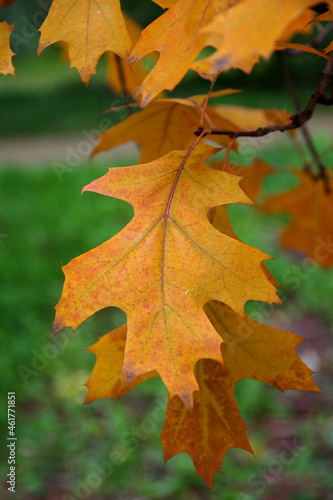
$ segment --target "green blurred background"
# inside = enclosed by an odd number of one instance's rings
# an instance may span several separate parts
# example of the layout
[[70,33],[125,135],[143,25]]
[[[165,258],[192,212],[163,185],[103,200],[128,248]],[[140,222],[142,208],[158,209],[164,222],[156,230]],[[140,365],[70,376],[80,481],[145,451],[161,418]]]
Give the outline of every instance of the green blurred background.
[[[39,2],[18,0],[8,11],[0,8],[0,19],[16,20],[15,31],[19,53],[13,58],[17,77],[0,75],[0,259],[1,288],[0,292],[2,361],[0,365],[1,403],[1,498],[6,498],[7,450],[3,444],[7,435],[7,391],[16,391],[17,408],[17,492],[10,497],[26,500],[91,499],[134,500],[159,499],[312,500],[333,498],[332,339],[332,272],[313,267],[301,253],[281,251],[278,235],[289,219],[285,216],[265,216],[249,206],[232,206],[229,212],[236,233],[246,242],[275,257],[267,266],[283,287],[284,306],[271,307],[266,316],[267,323],[309,338],[297,350],[316,373],[313,377],[325,394],[317,394],[288,391],[284,394],[262,383],[246,380],[237,385],[236,394],[242,415],[249,429],[248,435],[256,457],[237,449],[229,450],[223,463],[223,474],[217,473],[213,491],[208,491],[188,456],[183,454],[173,458],[165,466],[159,436],[163,424],[161,416],[168,394],[159,380],[148,381],[118,401],[105,399],[84,406],[85,386],[94,364],[94,355],[84,350],[101,336],[126,321],[124,314],[116,308],[105,309],[83,324],[75,334],[68,328],[58,334],[52,343],[50,336],[54,314],[53,307],[60,298],[63,282],[61,265],[116,234],[132,218],[132,208],[124,202],[88,193],[80,196],[81,188],[106,172],[107,168],[136,162],[138,156],[131,151],[131,159],[120,157],[111,161],[80,161],[76,167],[57,175],[53,157],[37,162],[30,146],[48,151],[48,144],[59,138],[70,145],[85,138],[81,132],[98,128],[104,112],[118,99],[105,82],[106,63],[103,57],[87,91],[75,70],[69,70],[57,47],[46,48],[38,60],[36,56]],[[243,93],[224,97],[220,103],[294,110],[277,63],[273,56],[270,61],[257,65],[251,77],[233,70],[220,77],[216,88],[232,87],[244,89]],[[288,136],[255,143],[257,157],[268,161],[276,167],[277,173],[265,179],[262,196],[292,187],[296,180],[289,172],[290,166],[302,166],[302,158]],[[303,105],[316,87],[324,61],[304,55],[288,62]],[[311,128],[318,151],[324,151],[326,165],[332,165],[332,122],[328,114],[318,110]],[[149,0],[128,1],[122,7],[144,26],[163,11]],[[209,84],[190,72],[174,92],[178,97],[207,92]],[[290,463],[283,465],[279,457],[281,452],[292,445],[295,451]],[[247,314],[257,311],[259,304],[251,303],[247,305]],[[11,147],[13,159],[19,148],[24,161],[10,160]],[[114,113],[110,117],[115,124],[123,115]],[[242,163],[242,159],[232,152],[234,161]],[[293,286],[295,276],[301,286]],[[6,144],[6,159],[1,157]]]

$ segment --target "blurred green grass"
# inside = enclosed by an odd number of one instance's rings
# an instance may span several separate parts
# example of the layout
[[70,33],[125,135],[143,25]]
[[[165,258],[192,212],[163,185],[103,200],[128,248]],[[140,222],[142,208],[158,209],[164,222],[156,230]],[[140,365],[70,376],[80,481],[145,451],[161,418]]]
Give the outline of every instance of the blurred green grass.
[[[1,169],[0,233],[6,236],[1,239],[1,280],[0,301],[3,307],[0,336],[4,353],[0,367],[0,382],[3,392],[16,391],[17,406],[18,464],[18,499],[31,500],[62,498],[79,498],[78,492],[86,491],[87,498],[96,499],[217,499],[262,499],[266,498],[317,499],[319,493],[331,487],[330,458],[322,451],[333,444],[333,427],[325,407],[315,394],[311,416],[298,422],[294,400],[261,383],[246,380],[237,385],[236,392],[242,414],[250,430],[249,437],[257,458],[239,450],[230,450],[224,460],[223,475],[217,474],[213,492],[207,491],[201,478],[197,477],[189,457],[183,454],[174,458],[165,466],[159,439],[162,421],[155,422],[151,430],[136,438],[136,433],[152,415],[157,406],[166,405],[167,395],[160,380],[150,380],[118,401],[104,399],[82,407],[86,390],[82,385],[88,380],[95,357],[84,349],[103,335],[126,320],[124,314],[116,308],[105,309],[83,324],[74,335],[70,329],[63,330],[51,344],[50,335],[54,314],[53,308],[60,296],[63,282],[61,264],[101,243],[119,231],[132,217],[132,208],[124,202],[91,193],[80,194],[82,187],[107,171],[106,165],[98,163],[86,164],[64,175],[63,182],[59,182],[51,165],[33,169],[13,166]],[[237,234],[245,241],[277,257],[267,265],[278,280],[285,269],[295,263],[299,257],[282,252],[277,241],[277,233],[286,221],[286,216],[266,217],[249,206],[231,206],[229,212]],[[284,291],[287,298],[285,309],[280,306],[273,307],[273,313],[299,317],[311,311],[321,317],[323,322],[332,318],[332,272],[326,273],[317,268],[295,295],[286,284]],[[279,463],[279,451],[283,446],[283,438],[270,445],[272,433],[268,421],[278,429],[280,425],[288,426],[287,439],[296,439],[306,447],[276,478],[266,465]],[[129,442],[133,444],[133,451],[124,453],[124,463],[115,465],[113,472],[91,489],[85,485],[97,464],[108,461],[112,450],[123,452]],[[285,146],[282,155],[280,147],[269,149],[269,158],[278,168],[298,161],[291,146]],[[291,186],[294,180],[283,171],[276,176],[271,176],[265,181],[266,194]],[[285,497],[267,497],[282,488],[288,488],[288,480],[299,486]],[[313,433],[313,425],[321,419],[325,424],[325,434]],[[1,414],[2,431],[6,435],[6,414]],[[8,472],[4,455],[1,468],[2,478]],[[319,147],[326,148],[327,138],[321,137]],[[248,304],[248,314],[256,305]]]

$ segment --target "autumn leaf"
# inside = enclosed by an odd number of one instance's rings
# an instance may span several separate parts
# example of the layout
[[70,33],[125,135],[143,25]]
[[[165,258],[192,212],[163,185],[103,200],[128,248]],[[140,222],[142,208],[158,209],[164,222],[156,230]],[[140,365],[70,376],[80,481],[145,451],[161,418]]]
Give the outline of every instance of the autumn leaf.
[[254,108],[231,105],[215,105],[214,110],[221,116],[228,117],[229,120],[237,125],[241,130],[252,130],[270,125],[289,124],[291,121],[289,112],[284,110],[276,109],[270,109]]
[[209,24],[202,28],[203,34],[218,34],[222,40],[219,44],[214,43],[216,39],[211,39],[212,44],[218,50],[210,57],[194,63],[192,67],[204,78],[212,78],[221,71],[231,68],[239,68],[250,74],[254,64],[258,62],[260,56],[268,58],[274,50],[275,42],[284,36],[289,24],[294,22],[308,7],[316,3],[312,0],[295,0],[291,2],[287,0],[271,0],[267,3],[260,0],[245,0],[227,11],[215,16]]
[[[134,95],[137,91],[142,83],[148,72],[141,62],[130,64],[125,64],[125,59],[120,58],[112,52],[108,51],[106,55],[108,63],[107,80],[108,83],[115,93],[119,94],[123,94],[125,89],[127,90],[129,94]],[[132,41],[133,45],[137,42],[140,37],[142,29],[135,21],[124,14],[125,25]],[[121,73],[123,77],[123,82],[122,80]]]
[[325,53],[321,52],[314,48],[307,45],[302,44],[279,41],[275,43],[275,50],[282,50],[286,49],[299,50],[305,52],[311,53],[320,57],[323,57],[328,60],[330,59]]
[[333,186],[332,179],[330,179],[330,193],[326,192],[324,184],[320,179],[314,180],[309,173],[301,171],[294,171],[299,180],[299,184],[295,189],[281,193],[267,199],[261,207],[262,210],[268,213],[286,213],[292,217],[290,223],[281,235],[281,244],[285,249],[299,250],[305,253],[309,258],[313,259],[325,268],[331,267],[333,263],[333,249],[331,240],[333,228]]
[[121,12],[119,0],[73,0],[53,0],[49,13],[40,30],[41,34],[38,50],[38,55],[49,45],[61,41],[67,44],[71,64],[70,67],[77,67],[82,80],[87,87],[91,75],[95,73],[97,63],[102,54],[107,51],[111,51],[126,59],[133,45],[126,29],[124,19]]
[[[312,371],[301,361],[294,349],[303,339],[291,333],[260,324],[246,316],[242,319],[223,303],[211,302],[205,306],[205,310],[216,331],[223,337],[222,352],[224,364],[212,360],[202,359],[196,364],[195,371],[200,390],[194,393],[194,408],[190,412],[178,397],[169,398],[164,426],[161,436],[165,460],[169,459],[177,453],[186,452],[190,455],[195,465],[197,473],[201,475],[210,488],[213,484],[215,472],[220,471],[224,455],[228,449],[237,447],[251,452],[251,448],[246,435],[247,428],[240,415],[234,393],[236,382],[246,378],[264,382],[281,390],[292,389],[311,391],[320,391],[311,378]],[[92,375],[87,384],[88,391],[85,403],[101,398],[118,398],[149,377],[140,377],[134,380],[132,386],[125,391],[121,370],[123,362],[126,339],[126,324],[116,330],[105,335],[89,349],[96,354],[96,361]],[[157,376],[151,371],[150,377]]]
[[315,15],[314,11],[310,9],[306,9],[306,10],[296,17],[293,21],[288,24],[284,31],[279,37],[279,41],[288,41],[298,33],[302,33],[304,35],[310,35],[312,32],[312,28],[311,24],[313,20]]
[[0,73],[5,74],[5,75],[10,74],[15,75],[15,71],[12,62],[12,57],[14,54],[10,47],[10,43],[9,38],[12,31],[15,25],[10,26],[5,21],[0,23]]
[[325,54],[327,54],[333,51],[333,42],[332,40],[324,50]]
[[[263,181],[266,176],[275,172],[275,170],[272,166],[261,160],[257,159],[249,166],[244,166],[231,163],[227,163],[226,171],[231,174],[243,177],[239,184],[242,189],[249,198],[254,202],[256,201],[261,191]],[[221,170],[223,169],[223,162],[214,162],[211,167]]]
[[158,61],[145,80],[138,93],[142,94],[142,106],[146,105],[162,91],[166,89],[171,90],[176,86],[186,73],[191,64],[205,45],[210,41],[211,35],[206,33],[200,33],[200,29],[207,25],[218,13],[227,9],[239,0],[179,0],[166,12],[147,27],[142,33],[139,42],[135,45],[128,62],[136,62],[152,52],[156,51],[161,54]]
[[[159,99],[152,102],[140,112],[132,115],[108,130],[99,137],[99,142],[92,152],[92,157],[103,151],[107,151],[121,144],[131,141],[135,141],[139,143],[141,151],[140,162],[149,162],[162,156],[173,150],[186,149],[190,147],[195,137],[194,132],[199,126],[202,112],[200,107],[205,96],[194,96],[187,99]],[[238,126],[220,113],[216,113],[214,107],[207,106],[206,113],[205,126],[209,127],[211,123],[218,127],[230,130],[242,130]],[[223,136],[214,136],[214,141],[221,145],[227,145],[230,138]]]
[[244,304],[249,300],[260,300],[268,302],[278,302],[275,289],[261,268],[262,260],[270,258],[260,251],[222,234],[211,225],[207,217],[209,210],[215,206],[249,201],[238,185],[240,179],[233,175],[208,168],[205,164],[206,159],[216,153],[217,149],[202,144],[188,156],[187,151],[175,151],[151,163],[123,168],[111,168],[105,176],[91,183],[83,189],[125,200],[133,205],[135,215],[123,231],[93,250],[73,260],[64,268],[65,282],[61,299],[57,306],[54,333],[67,326],[77,327],[87,318],[104,307],[113,306],[121,308],[127,316],[128,330],[123,371],[126,385],[139,376],[155,370],[165,383],[171,396],[178,395],[191,407],[192,394],[198,387],[193,374],[195,363],[203,357],[222,361],[219,348],[221,340],[207,319],[202,307],[210,300],[220,300],[231,306],[238,314],[243,315]]
[[122,371],[127,330],[127,326],[123,325],[115,330],[103,336],[94,344],[86,349],[95,354],[97,359],[91,376],[86,385],[88,389],[87,395],[85,399],[85,404],[97,399],[106,398],[119,398],[144,381],[150,378],[159,376],[156,372],[151,372],[134,379],[130,384],[125,387],[125,383]]
[[[309,22],[315,23],[316,22],[321,22],[326,21],[330,22],[333,21],[333,1],[329,6],[328,10],[322,14],[318,15]],[[333,51],[333,42],[332,40],[324,50],[324,53],[327,54]]]
[[318,22],[327,21],[333,21],[333,6],[330,6],[328,10],[322,14],[319,15],[313,18],[310,22],[314,23]]
[[190,412],[178,397],[169,398],[164,425],[161,437],[165,461],[178,453],[185,452],[191,456],[198,474],[202,476],[208,487],[212,487],[215,473],[220,470],[225,453],[230,448],[239,448],[252,452],[246,434],[247,428],[240,415],[234,393],[235,386],[241,379],[251,379],[260,381],[273,386],[282,391],[289,389],[312,391],[320,391],[311,378],[312,371],[301,361],[294,349],[303,339],[290,332],[279,330],[259,323],[246,316],[242,319],[223,303],[210,302],[205,309],[212,323],[223,339],[222,349],[223,365],[214,361],[203,359],[197,363],[195,373],[200,389],[194,393],[194,408]]
[[[331,2],[327,11],[313,19],[312,22],[320,22],[325,21],[332,22],[333,20],[333,2]],[[332,40],[324,50],[324,53],[327,54],[333,51],[333,42]]]

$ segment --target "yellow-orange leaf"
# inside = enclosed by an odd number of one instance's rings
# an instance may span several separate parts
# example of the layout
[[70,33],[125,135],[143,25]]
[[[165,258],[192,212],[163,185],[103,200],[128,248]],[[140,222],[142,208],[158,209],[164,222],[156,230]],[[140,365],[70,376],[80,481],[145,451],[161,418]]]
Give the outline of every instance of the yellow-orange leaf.
[[229,448],[241,448],[251,452],[251,448],[246,436],[246,426],[240,415],[234,393],[236,382],[246,378],[262,381],[281,390],[292,389],[320,391],[311,378],[312,371],[301,361],[294,349],[303,339],[294,335],[292,332],[282,331],[256,322],[247,317],[242,319],[223,303],[210,302],[205,309],[212,323],[223,339],[222,350],[224,365],[205,359],[198,362],[195,371],[200,390],[195,392],[193,410],[189,411],[178,397],[169,398],[161,439],[166,460],[178,453],[187,452],[193,460],[197,473],[201,475],[208,486],[212,488],[215,472],[220,471],[224,455]]
[[[149,162],[162,156],[173,150],[189,148],[195,139],[194,132],[200,124],[201,113],[200,100],[204,100],[204,96],[194,96],[194,99],[159,99],[152,102],[140,112],[132,115],[107,131],[99,137],[100,142],[93,151],[93,156],[103,151],[107,151],[123,143],[134,141],[139,143],[141,150],[140,162]],[[204,125],[209,127],[211,122],[216,127],[235,131],[242,129],[227,118],[216,112],[213,107],[208,106],[206,111],[209,121],[205,118]],[[228,145],[229,138],[224,136],[214,136],[214,141],[222,145]]]
[[[226,171],[231,174],[243,177],[240,183],[240,186],[245,193],[252,201],[256,201],[261,191],[263,181],[266,176],[275,172],[272,166],[261,160],[257,159],[248,167],[229,163],[227,164]],[[224,167],[222,162],[217,162],[213,164],[214,169],[215,168],[220,170]]]
[[103,336],[94,344],[87,349],[96,355],[96,362],[90,379],[86,384],[88,391],[85,400],[85,404],[97,399],[106,398],[119,398],[144,381],[150,378],[159,376],[156,372],[151,372],[134,379],[130,384],[125,387],[124,377],[121,370],[123,365],[124,353],[126,340],[127,326],[123,325],[117,329]]
[[290,117],[290,113],[284,110],[274,109],[274,110],[230,105],[218,105],[213,108],[221,116],[226,117],[243,130],[251,130],[270,125],[287,124],[291,122]]
[[121,12],[119,0],[53,0],[48,16],[40,29],[41,33],[38,51],[38,55],[49,45],[61,41],[65,42],[68,46],[71,67],[76,67],[83,81],[87,86],[91,76],[95,71],[98,60],[104,52],[111,51],[126,59],[133,45],[126,28],[123,16]]
[[311,176],[307,173],[302,171],[296,171],[295,173],[299,179],[300,183],[298,187],[290,191],[281,193],[267,199],[261,208],[266,212],[271,213],[286,213],[291,216],[291,221],[287,228],[282,232],[281,239],[281,243],[284,248],[304,251],[307,256],[313,259],[325,268],[331,267],[333,263],[333,244],[332,240],[333,222],[333,182],[330,178],[330,193],[326,192],[322,180],[313,180]]
[[328,46],[324,49],[325,54],[327,54],[331,52],[332,50],[333,52],[333,41],[331,41]]
[[15,75],[15,71],[12,62],[12,57],[14,54],[11,49],[9,39],[11,33],[15,25],[10,26],[5,21],[0,23],[0,73],[5,74],[10,74]]
[[327,11],[324,13],[317,16],[310,21],[313,23],[318,22],[329,21],[333,21],[333,8],[331,7],[329,7],[328,11]]
[[312,30],[311,24],[315,15],[314,11],[310,9],[307,9],[303,12],[290,23],[288,25],[283,33],[279,37],[279,41],[287,41],[291,39],[295,34],[300,32],[303,34],[311,34]]
[[216,14],[227,9],[240,0],[180,0],[144,30],[139,41],[134,48],[130,57],[129,62],[137,61],[152,52],[156,51],[160,52],[160,58],[145,80],[138,93],[142,93],[142,106],[144,106],[164,89],[172,90],[184,76],[193,61],[205,45],[210,41],[211,35],[207,33],[199,33],[199,30],[212,20]]
[[[117,56],[113,52],[107,51],[107,58],[108,62],[107,81],[116,94],[123,94],[125,89],[130,95],[135,95],[147,74],[148,72],[141,62],[129,64],[125,64],[125,60],[121,58],[117,60]],[[124,16],[126,27],[133,43],[136,43],[140,37],[142,28],[132,19],[125,15]],[[119,64],[121,67],[122,76],[120,72]]]
[[0,0],[0,7],[7,7],[11,5],[15,0]]
[[207,167],[204,161],[218,150],[207,145],[200,145],[187,157],[187,151],[175,151],[151,163],[123,168],[111,168],[105,176],[89,184],[84,190],[120,198],[133,204],[135,216],[124,230],[105,243],[72,261],[64,267],[65,281],[62,297],[56,308],[55,333],[66,326],[76,327],[97,311],[105,307],[114,306],[121,308],[127,314],[128,330],[123,371],[126,385],[139,376],[155,370],[167,386],[170,396],[179,395],[191,408],[192,394],[198,387],[194,374],[194,366],[200,358],[210,358],[221,362],[220,347],[221,339],[206,317],[203,308],[208,301],[216,299],[226,303],[242,316],[245,301],[256,300],[278,302],[275,289],[261,268],[262,260],[270,257],[258,250],[220,233],[210,224],[207,215],[212,207],[232,203],[250,201],[239,187],[240,178]]
[[265,2],[261,0],[244,0],[229,10],[218,15],[206,26],[201,30],[205,34],[218,34],[222,39],[222,43],[216,44],[214,39],[211,39],[212,45],[219,50],[211,56],[191,66],[205,78],[211,78],[219,72],[232,67],[237,67],[248,73],[252,70],[253,65],[258,61],[260,56],[268,58],[274,50],[275,43],[283,35],[289,24],[299,17],[307,8],[316,2],[312,0],[272,0]]
[[[311,22],[316,22],[329,21],[333,21],[333,4],[331,1],[328,11],[314,18]],[[331,41],[328,46],[324,49],[325,54],[327,54],[332,51],[333,51],[333,41]]]
[[330,59],[326,54],[317,50],[312,47],[302,44],[279,41],[275,43],[275,49],[278,50],[291,49],[295,50],[299,50],[305,52],[311,53],[318,56],[326,58],[328,60]]
[[[224,455],[229,448],[239,448],[252,451],[246,435],[247,428],[240,415],[234,393],[235,386],[238,381],[247,378],[264,382],[282,390],[291,389],[320,391],[311,378],[312,371],[301,361],[295,351],[295,347],[303,340],[292,333],[263,325],[247,317],[242,319],[223,303],[211,302],[204,308],[214,327],[224,340],[222,347],[224,364],[205,359],[198,362],[195,368],[195,372],[201,392],[195,392],[193,410],[189,412],[183,402],[177,397],[169,398],[164,426],[161,436],[165,461],[178,453],[186,452],[191,456],[197,471],[211,488],[216,471],[220,471]],[[91,377],[87,384],[88,392],[85,402],[108,397],[118,398],[148,378],[156,376],[154,372],[134,380],[129,388],[125,388],[121,371],[123,362],[126,337],[126,325],[105,335],[89,349],[96,354],[96,363]]]

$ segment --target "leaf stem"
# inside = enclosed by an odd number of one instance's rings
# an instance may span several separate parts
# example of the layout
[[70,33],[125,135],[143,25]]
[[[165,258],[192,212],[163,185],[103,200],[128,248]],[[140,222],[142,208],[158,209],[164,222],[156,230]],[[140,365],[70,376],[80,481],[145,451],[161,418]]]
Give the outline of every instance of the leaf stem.
[[169,215],[170,208],[172,200],[180,175],[187,160],[197,144],[201,138],[210,133],[210,129],[204,129],[190,147],[187,152],[182,161],[179,169],[176,176],[171,192],[169,198],[165,215],[167,219]]
[[200,122],[200,126],[203,127],[205,114],[206,114],[206,110],[208,103],[209,99],[213,89],[218,77],[218,74],[216,74],[211,83],[211,84],[210,88],[208,92],[202,108],[202,112]]
[[[231,138],[231,139],[228,144],[227,151],[226,149],[226,154],[223,165],[222,171],[225,171],[227,166],[229,156],[230,152],[235,140],[235,138]],[[212,207],[210,215],[209,220],[211,224],[213,221],[216,210],[216,207]]]
[[[200,135],[196,139],[187,152],[184,157],[179,168],[172,187],[169,197],[164,217],[163,243],[162,252],[162,262],[161,283],[163,300],[163,304],[165,307],[165,286],[164,273],[166,250],[166,245],[167,227],[169,216],[170,208],[171,204],[178,181],[185,164],[191,153],[202,137],[208,133],[210,129],[204,129]],[[167,326],[167,320],[165,311],[164,307],[164,313],[165,323]]]
[[131,107],[132,103],[132,100],[127,86],[126,79],[123,66],[121,57],[119,55],[115,54],[116,63],[120,82],[127,110],[129,117],[132,113],[132,109]]

